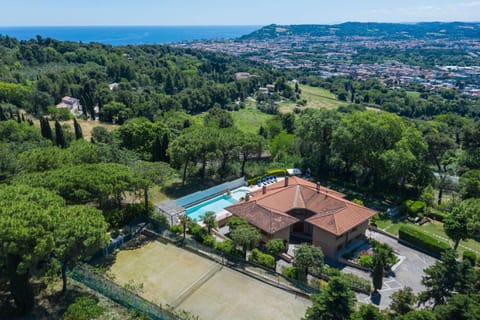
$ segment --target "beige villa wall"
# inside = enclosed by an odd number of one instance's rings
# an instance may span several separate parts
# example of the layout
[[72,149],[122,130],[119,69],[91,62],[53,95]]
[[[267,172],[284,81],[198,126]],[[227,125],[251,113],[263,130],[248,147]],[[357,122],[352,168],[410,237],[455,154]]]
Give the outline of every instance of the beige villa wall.
[[324,230],[314,226],[313,231],[312,242],[313,244],[321,247],[325,255],[331,257],[335,257],[338,250],[339,246],[342,246],[341,250],[346,247],[349,240],[353,243],[358,236],[364,235],[368,225],[368,221],[366,221],[358,226],[356,230],[347,232],[338,237]]
[[282,239],[287,241],[288,242],[289,242],[290,236],[290,227],[288,227],[275,233],[272,238],[277,239]]

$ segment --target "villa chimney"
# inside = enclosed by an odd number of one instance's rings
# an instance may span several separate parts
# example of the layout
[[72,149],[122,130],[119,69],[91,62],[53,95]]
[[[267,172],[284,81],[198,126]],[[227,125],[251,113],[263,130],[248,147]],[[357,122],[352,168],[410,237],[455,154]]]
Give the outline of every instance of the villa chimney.
[[248,202],[250,199],[250,193],[246,193],[245,197],[245,201]]
[[262,194],[266,194],[267,190],[267,187],[264,185],[262,188]]
[[320,184],[318,181],[316,184],[316,188],[317,194],[320,193]]
[[325,200],[327,198],[328,194],[328,188],[325,188]]
[[285,185],[283,186],[287,187],[289,184],[289,177],[287,176],[285,176]]

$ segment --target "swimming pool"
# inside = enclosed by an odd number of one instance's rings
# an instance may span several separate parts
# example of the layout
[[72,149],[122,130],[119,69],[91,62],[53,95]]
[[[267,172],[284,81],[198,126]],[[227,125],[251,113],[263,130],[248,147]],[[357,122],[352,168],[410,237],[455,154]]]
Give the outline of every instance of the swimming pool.
[[208,200],[186,209],[187,216],[200,222],[202,216],[208,211],[212,211],[218,213],[224,210],[224,208],[239,202],[241,198],[245,197],[245,194],[250,191],[243,189],[239,189],[234,191],[229,195],[225,194]]

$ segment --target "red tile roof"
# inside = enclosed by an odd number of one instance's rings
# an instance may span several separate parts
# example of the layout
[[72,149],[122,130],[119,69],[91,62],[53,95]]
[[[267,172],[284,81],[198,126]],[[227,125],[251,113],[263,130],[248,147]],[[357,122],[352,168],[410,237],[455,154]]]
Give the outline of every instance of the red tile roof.
[[297,177],[290,177],[288,187],[283,181],[267,186],[267,191],[264,195],[261,189],[253,193],[249,200],[225,208],[234,215],[245,217],[252,224],[270,234],[274,233],[296,223],[300,220],[289,214],[295,209],[308,210],[312,215],[304,220],[335,235],[340,235],[351,229],[363,223],[376,214],[375,211],[351,202],[345,199],[343,194],[321,186],[318,190],[316,184]]

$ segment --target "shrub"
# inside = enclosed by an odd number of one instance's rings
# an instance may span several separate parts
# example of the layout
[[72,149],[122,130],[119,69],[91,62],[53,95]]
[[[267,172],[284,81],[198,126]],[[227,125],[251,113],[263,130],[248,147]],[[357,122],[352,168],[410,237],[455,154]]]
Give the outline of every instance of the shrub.
[[281,177],[285,175],[286,169],[270,169],[272,170],[268,170],[265,174],[253,177],[253,178],[247,180],[248,185],[252,185],[256,184],[258,179],[261,179],[268,176],[274,176]]
[[266,245],[266,248],[267,252],[273,256],[276,256],[280,254],[285,251],[285,247],[284,243],[282,239],[273,239],[269,241],[268,241]]
[[274,257],[268,254],[263,253],[259,250],[257,249],[253,249],[249,258],[249,261],[256,263],[260,265],[271,269],[275,269],[276,265]]
[[476,265],[476,261],[477,257],[475,253],[471,251],[467,250],[463,252],[463,260],[467,259],[468,260],[469,260],[472,266],[474,266]]
[[201,226],[196,223],[192,223],[189,227],[190,232],[194,237],[197,241],[202,242],[204,237],[207,233]]
[[359,205],[364,206],[364,204],[363,200],[359,199],[353,199],[352,202]]
[[234,243],[230,240],[225,240],[223,241],[219,241],[215,243],[215,248],[220,251],[227,255],[235,255],[237,254],[236,249]]
[[371,268],[372,266],[372,258],[371,256],[367,254],[368,255],[361,255],[358,260],[359,265],[366,268]]
[[204,244],[210,247],[214,248],[215,246],[216,240],[214,236],[206,233],[203,237],[202,240],[203,244]]
[[179,235],[179,234],[183,234],[183,232],[184,230],[182,225],[174,225],[171,227],[171,231],[176,234]]
[[103,314],[105,311],[104,307],[99,306],[97,301],[92,297],[83,296],[76,298],[74,302],[70,305],[64,315],[63,320],[88,320],[96,318]]
[[412,244],[433,254],[437,256],[440,256],[442,252],[443,252],[451,247],[443,241],[433,237],[414,228],[410,226],[401,226],[399,230],[399,238]]
[[424,209],[426,205],[425,202],[420,201],[406,200],[404,204],[407,214],[411,216],[416,216],[419,212],[423,212]]
[[282,274],[286,277],[292,279],[298,280],[299,273],[297,268],[295,267],[287,267],[282,270]]

